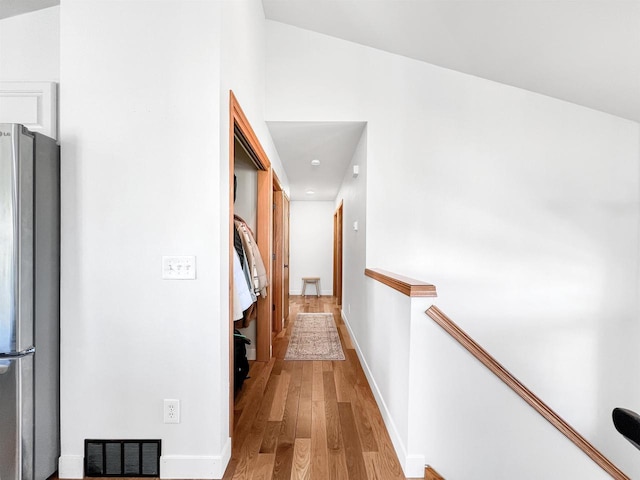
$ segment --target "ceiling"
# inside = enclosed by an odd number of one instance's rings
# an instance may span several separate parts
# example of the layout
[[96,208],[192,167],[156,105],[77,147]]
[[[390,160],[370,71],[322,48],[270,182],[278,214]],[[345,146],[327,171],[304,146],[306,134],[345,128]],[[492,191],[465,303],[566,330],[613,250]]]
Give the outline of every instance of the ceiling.
[[267,19],[285,23],[427,62],[433,64],[546,95],[640,122],[640,0],[262,0]]
[[[423,61],[440,66],[546,95],[635,121],[640,123],[640,0],[262,0],[266,18]],[[268,124],[289,179],[292,199],[310,199],[304,192],[310,188],[316,191],[314,199],[324,199],[336,192],[362,130],[362,124],[293,123],[280,122]],[[60,0],[0,0],[0,19],[57,4]],[[321,167],[311,169],[309,162],[313,157],[323,161]]]
[[60,0],[0,0],[0,19],[10,17],[37,10],[50,7],[55,5],[59,5]]
[[[553,97],[635,121],[640,123],[640,0],[262,0],[266,18],[430,63],[447,68]],[[312,125],[280,124],[276,130],[270,125],[276,146],[290,181],[292,199],[299,199],[307,185],[320,179],[307,164],[314,157],[328,159],[331,153],[326,142],[317,141],[324,133]],[[335,153],[348,163],[347,152],[339,152],[336,145]],[[327,194],[332,191],[328,186],[315,188]],[[342,176],[338,174],[333,181],[339,182]]]
[[[365,122],[266,122],[281,159],[289,181],[291,200],[333,201],[336,197],[343,179],[365,127]],[[310,162],[315,159],[319,160],[321,165],[313,166]]]

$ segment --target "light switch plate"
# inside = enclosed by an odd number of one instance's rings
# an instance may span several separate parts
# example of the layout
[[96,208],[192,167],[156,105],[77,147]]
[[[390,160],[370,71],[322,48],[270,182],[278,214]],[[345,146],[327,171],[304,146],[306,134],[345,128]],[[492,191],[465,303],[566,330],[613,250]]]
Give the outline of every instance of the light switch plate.
[[162,256],[162,278],[165,279],[188,280],[192,280],[196,279],[196,256]]

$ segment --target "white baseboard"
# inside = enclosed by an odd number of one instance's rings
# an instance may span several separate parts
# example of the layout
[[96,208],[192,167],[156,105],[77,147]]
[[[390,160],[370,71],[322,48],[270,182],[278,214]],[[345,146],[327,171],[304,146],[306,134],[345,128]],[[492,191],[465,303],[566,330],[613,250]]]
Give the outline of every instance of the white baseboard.
[[364,371],[379,408],[393,445],[404,472],[406,478],[420,478],[424,476],[425,460],[424,455],[409,455],[405,445],[398,432],[392,417],[370,369],[363,355],[357,340],[353,332],[343,309],[341,311],[341,316],[347,328],[353,344]]
[[426,460],[424,455],[407,455],[405,458],[405,465],[403,468],[406,477],[411,478],[423,478],[426,465]]
[[178,455],[163,455],[160,459],[160,479],[222,479],[231,456],[231,439],[229,437],[220,456],[200,456]]
[[84,457],[81,455],[64,455],[59,457],[58,466],[58,477],[61,479],[84,479]]

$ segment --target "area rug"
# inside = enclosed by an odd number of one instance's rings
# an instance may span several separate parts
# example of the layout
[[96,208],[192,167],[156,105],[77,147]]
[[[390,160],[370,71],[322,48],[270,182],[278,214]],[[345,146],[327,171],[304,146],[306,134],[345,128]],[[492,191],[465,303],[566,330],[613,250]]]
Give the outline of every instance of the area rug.
[[332,313],[298,313],[294,324],[287,351],[285,356],[285,360],[345,360],[344,354],[337,329],[334,322]]

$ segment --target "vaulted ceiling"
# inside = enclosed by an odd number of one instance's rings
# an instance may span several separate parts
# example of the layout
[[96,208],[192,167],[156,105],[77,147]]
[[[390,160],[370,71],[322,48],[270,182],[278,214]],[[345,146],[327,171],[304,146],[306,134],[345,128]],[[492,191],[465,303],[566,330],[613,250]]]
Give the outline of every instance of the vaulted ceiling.
[[266,18],[402,55],[440,66],[546,95],[640,122],[640,0],[263,0]]
[[[640,0],[262,0],[266,18],[322,33],[502,83],[522,88],[640,122]],[[57,4],[60,0],[0,0],[0,19]]]
[[59,4],[61,0],[0,0],[0,19],[14,16],[37,10],[54,6]]
[[[640,123],[640,0],[262,0],[266,19],[310,30],[567,101]],[[304,191],[311,188],[323,193],[313,199],[325,198],[338,186],[328,184],[339,180],[356,145],[361,126],[341,124],[271,124],[270,129],[288,175],[292,192],[298,199],[312,199]],[[0,19],[57,4],[60,0],[0,0]],[[336,147],[325,142],[314,147],[309,142],[328,131],[343,144],[343,153],[336,153]],[[324,183],[318,181],[311,185],[308,170],[316,173],[330,166],[338,172]],[[339,166],[332,160],[319,169],[311,170],[307,162],[314,158],[328,159],[332,156],[343,159]],[[288,158],[304,152],[305,165],[293,165],[297,158]]]
[[[640,0],[262,0],[267,19],[328,35],[549,96],[635,121],[640,123]],[[288,175],[293,199],[314,199],[300,192],[307,186],[321,182],[306,163],[312,158],[326,158],[320,149],[316,152],[309,145],[308,140],[323,134],[313,130],[313,125],[306,125],[304,135],[294,136],[294,125],[280,125],[274,140]],[[290,152],[306,152],[294,157]],[[339,167],[343,173],[346,165]]]

